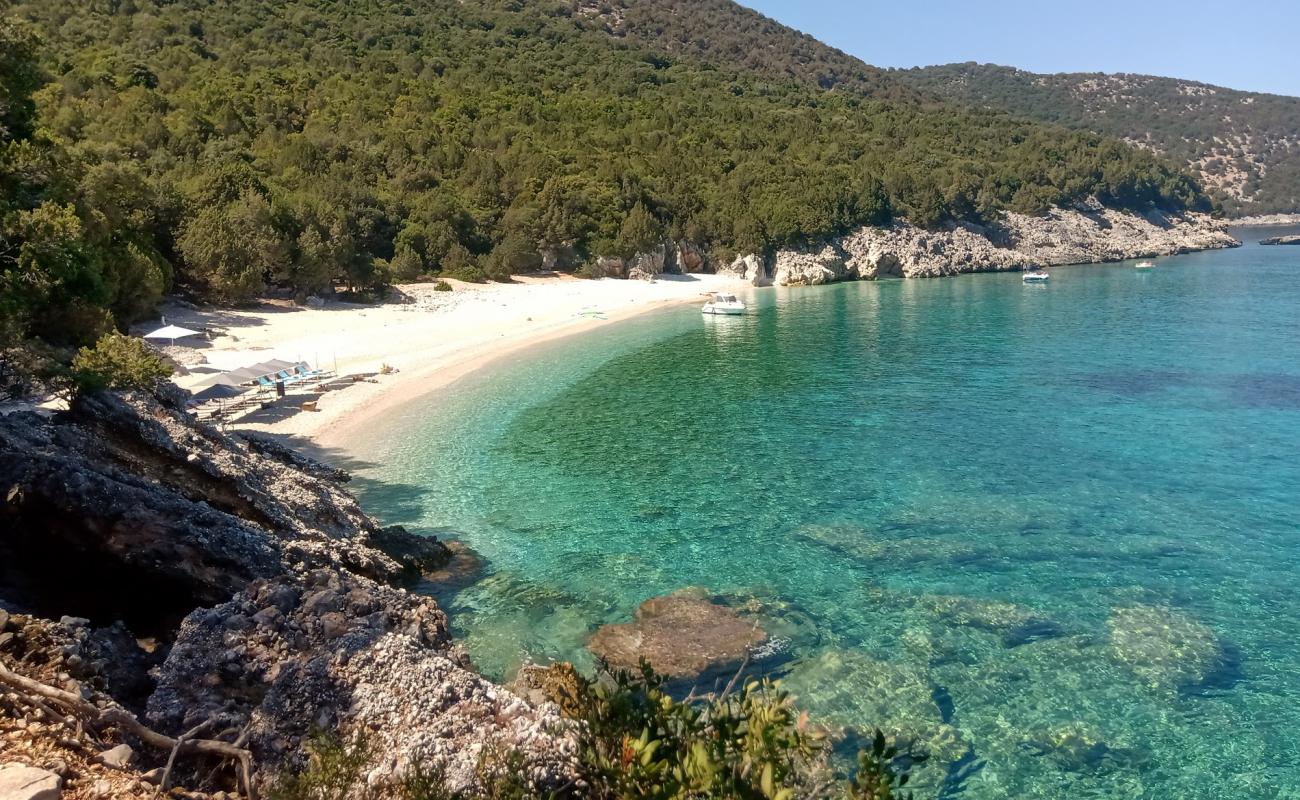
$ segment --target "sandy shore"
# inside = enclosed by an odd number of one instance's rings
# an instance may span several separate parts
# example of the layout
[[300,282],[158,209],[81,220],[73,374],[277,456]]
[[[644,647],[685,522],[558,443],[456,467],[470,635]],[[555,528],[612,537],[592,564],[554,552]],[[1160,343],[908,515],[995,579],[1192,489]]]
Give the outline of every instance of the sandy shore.
[[[251,414],[233,427],[261,430],[324,447],[346,449],[347,438],[376,416],[418,396],[447,385],[502,356],[528,346],[593,329],[670,304],[703,301],[706,294],[719,290],[742,294],[752,287],[732,277],[712,275],[663,276],[655,283],[619,280],[585,280],[568,277],[519,277],[514,284],[454,284],[453,292],[435,292],[427,283],[400,287],[414,302],[371,306],[331,303],[319,310],[267,303],[251,310],[197,309],[173,305],[163,309],[168,323],[213,332],[210,341],[194,336],[166,349],[191,370],[175,379],[188,389],[215,373],[274,358],[306,362],[349,375],[368,375],[367,380],[319,395],[316,413],[299,410],[304,397],[290,396],[277,407]],[[397,371],[379,375],[384,364]]]

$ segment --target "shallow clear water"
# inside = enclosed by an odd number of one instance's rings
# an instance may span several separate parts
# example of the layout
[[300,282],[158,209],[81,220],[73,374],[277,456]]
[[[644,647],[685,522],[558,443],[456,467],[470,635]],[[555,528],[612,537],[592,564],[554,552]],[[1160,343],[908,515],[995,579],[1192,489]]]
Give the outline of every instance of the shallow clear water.
[[1055,269],[1049,286],[1024,286],[1016,274],[759,291],[747,318],[705,319],[693,308],[671,310],[538,348],[409,406],[359,446],[362,499],[379,517],[423,530],[448,528],[485,557],[488,577],[444,598],[478,665],[491,676],[510,677],[522,658],[589,661],[583,643],[597,625],[628,620],[640,601],[684,587],[700,587],[757,609],[788,648],[765,666],[782,674],[817,718],[834,725],[877,724],[925,741],[936,756],[919,774],[919,796],[990,798],[1300,798],[1300,248],[1248,248],[1165,259],[1150,273],[1122,264]]

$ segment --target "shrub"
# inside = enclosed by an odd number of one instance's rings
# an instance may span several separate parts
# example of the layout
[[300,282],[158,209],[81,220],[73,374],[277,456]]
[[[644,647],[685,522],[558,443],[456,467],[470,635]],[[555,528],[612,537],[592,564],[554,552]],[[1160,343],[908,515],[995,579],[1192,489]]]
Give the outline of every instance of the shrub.
[[116,333],[110,333],[100,338],[93,348],[87,347],[79,350],[72,363],[73,380],[78,391],[85,393],[107,388],[122,389],[151,389],[160,381],[171,375],[171,370],[143,340]]
[[[842,797],[846,800],[911,800],[905,791],[911,765],[923,761],[926,756],[902,751],[877,730],[871,747],[859,754],[857,774],[848,784],[837,784],[826,764],[828,749],[824,738],[794,706],[792,697],[771,680],[735,681],[719,694],[676,700],[663,690],[664,681],[643,662],[639,674],[611,670],[603,664],[594,680],[585,679],[568,664],[555,664],[533,679],[537,687],[579,726],[582,789],[563,795],[603,800],[727,798],[731,800],[785,800]],[[476,771],[478,791],[467,793],[449,791],[442,772],[435,768],[416,769],[397,787],[367,787],[364,773],[372,753],[364,737],[345,745],[334,735],[318,735],[308,745],[309,761],[305,771],[279,779],[268,795],[271,800],[521,800],[538,796],[525,780],[526,766],[520,753],[492,746],[481,752]]]
[[454,290],[451,284],[444,280],[438,279],[433,287],[434,291],[445,292],[450,292]]

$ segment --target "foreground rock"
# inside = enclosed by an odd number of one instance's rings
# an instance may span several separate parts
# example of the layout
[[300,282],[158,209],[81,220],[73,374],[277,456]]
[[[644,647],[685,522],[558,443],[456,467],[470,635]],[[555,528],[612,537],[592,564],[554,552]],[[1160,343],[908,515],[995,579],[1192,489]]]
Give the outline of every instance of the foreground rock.
[[1271,237],[1260,240],[1259,244],[1267,246],[1282,245],[1300,245],[1300,235],[1290,235],[1286,236]]
[[[446,549],[436,542],[378,528],[344,488],[346,474],[308,460],[269,440],[226,436],[209,427],[193,425],[177,407],[136,395],[103,394],[80,400],[69,413],[53,421],[27,412],[0,417],[0,481],[7,493],[0,520],[10,533],[0,543],[0,596],[37,611],[54,604],[60,612],[107,623],[120,618],[140,634],[175,624],[194,607],[222,602],[253,580],[324,565],[391,581],[446,559]],[[372,543],[376,536],[406,560],[391,557]]]
[[765,261],[752,255],[736,261],[725,270],[758,285],[814,285],[838,281],[892,277],[938,277],[971,272],[1023,270],[1031,266],[1107,262],[1237,246],[1239,242],[1226,232],[1224,224],[1201,214],[1166,215],[1154,211],[1144,216],[1093,206],[1081,209],[1054,209],[1043,217],[1007,213],[996,228],[968,224],[954,225],[943,231],[927,231],[901,222],[887,228],[864,227],[847,236],[807,250],[781,250]]
[[[483,763],[488,754],[510,754],[539,794],[574,781],[575,745],[555,705],[536,706],[488,682],[469,668],[434,600],[393,586],[446,565],[449,551],[435,540],[376,525],[344,488],[348,477],[263,438],[229,436],[191,422],[181,411],[182,396],[102,395],[83,399],[71,412],[48,419],[20,412],[0,419],[0,645],[0,660],[18,675],[83,698],[99,709],[120,705],[167,738],[196,729],[253,753],[255,782],[267,788],[279,772],[304,766],[309,735],[325,730],[348,742],[360,735],[370,746],[362,774],[376,787],[390,786],[416,767],[441,774],[447,791],[476,791],[492,767]],[[0,702],[0,747],[73,782],[75,796],[142,797],[152,795],[169,753],[136,741],[90,738],[28,698]],[[234,773],[183,754],[170,778],[196,790],[182,796],[199,797],[234,789]]]
[[634,622],[602,626],[589,640],[588,649],[617,668],[636,670],[642,657],[660,674],[670,679],[691,679],[739,665],[751,651],[762,647],[767,641],[767,633],[732,609],[713,602],[699,591],[684,590],[646,601],[636,610]]
[[0,800],[59,800],[62,795],[62,779],[55,773],[15,763],[0,765]]
[[555,705],[537,708],[470,671],[466,657],[452,643],[445,615],[431,599],[332,570],[320,569],[302,579],[284,578],[256,584],[219,607],[197,611],[186,619],[149,702],[149,720],[165,730],[184,730],[211,719],[219,727],[247,728],[250,747],[260,763],[278,768],[303,766],[303,746],[314,730],[336,730],[344,741],[364,735],[375,757],[365,771],[372,782],[396,782],[416,767],[442,773],[448,788],[461,791],[477,789],[480,752],[499,748],[518,754],[540,792],[570,781],[576,748]]

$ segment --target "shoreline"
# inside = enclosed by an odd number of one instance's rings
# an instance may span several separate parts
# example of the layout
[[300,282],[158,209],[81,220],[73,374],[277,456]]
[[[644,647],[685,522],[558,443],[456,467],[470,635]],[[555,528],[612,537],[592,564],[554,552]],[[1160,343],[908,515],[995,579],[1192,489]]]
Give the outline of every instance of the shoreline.
[[[524,349],[672,305],[701,301],[716,291],[748,295],[758,286],[805,286],[859,279],[937,277],[975,272],[1019,270],[1035,264],[1096,263],[1241,245],[1217,224],[1197,214],[1153,220],[1105,209],[1093,215],[1059,209],[1043,219],[1008,214],[1007,224],[1017,233],[1014,247],[999,246],[981,230],[922,231],[905,225],[886,229],[866,228],[816,249],[779,251],[770,258],[745,257],[715,273],[663,274],[653,282],[610,278],[591,280],[556,274],[516,276],[512,283],[474,284],[452,281],[453,291],[436,291],[430,283],[396,286],[398,302],[364,305],[332,301],[305,309],[284,300],[268,300],[251,309],[198,308],[174,302],[161,309],[167,322],[211,333],[204,341],[194,337],[164,350],[189,371],[173,380],[188,390],[215,374],[275,358],[329,369],[356,382],[326,391],[292,392],[287,399],[232,422],[239,429],[267,433],[319,458],[332,449],[347,454],[347,444],[380,415],[430,392],[438,391],[498,359]],[[302,407],[314,400],[314,412]]]
[[[752,293],[754,287],[729,274],[662,275],[653,283],[614,279],[518,276],[512,284],[467,284],[455,282],[453,292],[435,292],[430,283],[397,287],[410,302],[369,305],[334,303],[312,310],[267,302],[248,310],[187,308],[173,303],[163,310],[170,324],[218,331],[208,342],[195,339],[193,348],[181,341],[166,351],[180,362],[201,361],[173,380],[186,389],[217,373],[273,358],[307,362],[363,378],[356,383],[323,393],[297,394],[231,423],[234,428],[271,434],[319,457],[329,449],[341,450],[375,418],[425,394],[442,389],[497,360],[533,346],[586,332],[663,308],[700,301],[713,292]],[[318,411],[300,411],[301,400],[316,399]],[[395,371],[382,374],[385,364]]]

